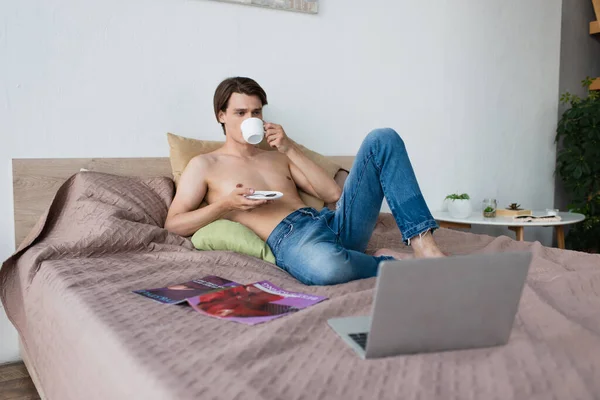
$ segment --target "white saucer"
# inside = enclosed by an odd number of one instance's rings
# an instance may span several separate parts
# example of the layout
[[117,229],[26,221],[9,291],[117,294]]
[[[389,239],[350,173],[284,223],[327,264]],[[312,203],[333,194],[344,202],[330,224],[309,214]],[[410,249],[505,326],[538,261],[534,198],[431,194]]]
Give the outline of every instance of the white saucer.
[[256,191],[251,195],[246,196],[246,198],[254,200],[274,200],[283,197],[283,193],[276,191]]

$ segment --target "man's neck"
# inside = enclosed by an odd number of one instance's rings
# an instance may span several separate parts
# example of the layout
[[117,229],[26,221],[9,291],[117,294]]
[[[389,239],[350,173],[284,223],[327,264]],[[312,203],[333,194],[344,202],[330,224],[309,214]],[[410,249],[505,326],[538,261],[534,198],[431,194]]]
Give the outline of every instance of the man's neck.
[[221,147],[221,151],[227,154],[244,158],[247,157],[251,157],[257,154],[260,150],[253,145],[246,143],[239,143],[229,137],[226,137],[225,144]]

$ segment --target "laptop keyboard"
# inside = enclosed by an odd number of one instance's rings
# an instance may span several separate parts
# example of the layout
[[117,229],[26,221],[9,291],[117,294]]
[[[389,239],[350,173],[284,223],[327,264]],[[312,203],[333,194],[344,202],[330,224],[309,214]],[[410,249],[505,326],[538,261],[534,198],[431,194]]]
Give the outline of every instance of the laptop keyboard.
[[359,346],[365,350],[366,350],[366,346],[368,335],[368,331],[367,333],[363,333],[349,334],[349,335]]

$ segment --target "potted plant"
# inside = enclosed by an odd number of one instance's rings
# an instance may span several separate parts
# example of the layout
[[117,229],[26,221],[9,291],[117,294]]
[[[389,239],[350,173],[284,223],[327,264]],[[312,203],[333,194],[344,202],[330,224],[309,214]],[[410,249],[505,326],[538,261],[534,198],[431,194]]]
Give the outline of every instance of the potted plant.
[[483,211],[484,217],[489,218],[494,218],[496,215],[496,210],[492,207],[491,206],[487,206]]
[[486,198],[483,202],[483,216],[486,218],[495,218],[496,216],[497,203],[496,199]]
[[507,210],[516,211],[524,210],[521,207],[521,205],[517,203],[510,203],[508,207],[507,206]]
[[588,89],[587,97],[581,98],[567,92],[561,96],[561,102],[570,105],[558,123],[556,141],[562,143],[557,155],[557,163],[556,172],[562,181],[570,200],[569,210],[586,215],[585,221],[570,228],[566,240],[567,247],[571,249],[587,251],[596,253],[600,251],[600,91],[589,91],[592,81],[589,77],[582,82],[582,86]]
[[448,210],[450,214],[454,218],[465,218],[471,216],[472,209],[469,195],[465,193],[461,194],[451,194],[446,196],[445,200],[449,200],[448,205]]

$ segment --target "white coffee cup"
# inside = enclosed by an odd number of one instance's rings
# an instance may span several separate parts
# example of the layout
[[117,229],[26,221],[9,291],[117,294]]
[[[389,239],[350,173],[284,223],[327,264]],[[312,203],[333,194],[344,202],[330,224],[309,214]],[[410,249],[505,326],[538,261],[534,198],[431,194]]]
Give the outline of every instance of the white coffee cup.
[[254,145],[259,144],[263,140],[264,136],[264,124],[262,120],[258,118],[248,118],[242,122],[241,127],[242,134],[244,139],[249,143]]

